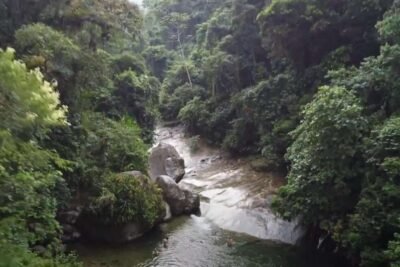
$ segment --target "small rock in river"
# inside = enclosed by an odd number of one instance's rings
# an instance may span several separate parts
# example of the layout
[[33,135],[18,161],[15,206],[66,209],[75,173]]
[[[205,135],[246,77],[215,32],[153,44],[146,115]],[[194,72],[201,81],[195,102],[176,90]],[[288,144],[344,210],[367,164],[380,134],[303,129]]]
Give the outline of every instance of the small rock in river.
[[217,156],[212,157],[211,162],[214,162],[222,159],[223,158],[219,155]]
[[166,237],[163,241],[163,247],[166,248],[168,247],[168,240]]
[[235,245],[235,241],[231,238],[228,238],[227,241],[227,246],[229,247],[233,247]]
[[210,159],[208,158],[204,158],[200,160],[201,163],[205,163]]

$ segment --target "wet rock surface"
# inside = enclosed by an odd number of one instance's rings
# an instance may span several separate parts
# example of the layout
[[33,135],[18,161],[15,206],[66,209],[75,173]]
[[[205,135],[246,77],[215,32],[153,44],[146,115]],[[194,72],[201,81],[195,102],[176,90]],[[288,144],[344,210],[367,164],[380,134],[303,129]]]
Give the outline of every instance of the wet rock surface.
[[165,175],[161,175],[156,178],[156,183],[162,188],[164,200],[168,203],[172,216],[178,216],[184,214],[190,214],[199,212],[200,204],[200,199],[198,194],[193,193],[189,190],[184,188],[178,184],[170,177]]
[[165,143],[158,143],[160,144],[152,149],[149,158],[149,172],[151,179],[155,181],[159,175],[166,175],[171,177],[174,181],[178,183],[183,177],[185,173],[185,165],[184,160],[173,146]]
[[235,159],[224,153],[220,150],[209,146],[200,139],[199,148],[195,153],[190,150],[190,138],[185,136],[183,128],[178,126],[173,128],[159,128],[157,132],[159,143],[172,145],[185,160],[186,166],[186,174],[180,183],[181,186],[199,194],[201,201],[200,205],[201,215],[226,230],[247,234],[257,238],[277,241],[290,244],[296,244],[304,233],[304,229],[296,221],[288,222],[277,217],[270,208],[271,200],[276,191],[282,184],[283,179],[274,174],[253,169],[249,161],[243,158]]

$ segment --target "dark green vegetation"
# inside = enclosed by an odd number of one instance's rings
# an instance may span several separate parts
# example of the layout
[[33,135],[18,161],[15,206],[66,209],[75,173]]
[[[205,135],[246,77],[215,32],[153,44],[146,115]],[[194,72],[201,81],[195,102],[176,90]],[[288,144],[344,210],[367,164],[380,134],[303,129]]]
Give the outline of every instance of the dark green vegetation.
[[[0,208],[0,256],[0,266],[74,266],[75,260],[62,254],[60,225],[55,219],[57,212],[77,202],[89,213],[99,215],[104,223],[137,220],[150,223],[156,220],[160,199],[159,190],[151,184],[145,186],[117,173],[133,170],[146,172],[147,148],[151,141],[159,103],[160,116],[166,120],[181,120],[192,134],[202,136],[238,155],[258,155],[260,168],[287,172],[287,185],[281,188],[272,205],[286,219],[300,218],[309,228],[316,244],[320,236],[327,236],[335,241],[335,251],[347,256],[354,265],[400,267],[400,2],[395,0],[144,0],[147,11],[145,19],[136,6],[124,0],[0,0]],[[45,248],[40,258],[32,248]]]
[[100,196],[93,200],[90,211],[96,215],[102,223],[107,224],[115,224],[115,225],[127,223],[138,220],[149,225],[153,225],[154,222],[159,219],[158,217],[164,207],[162,203],[162,199],[159,188],[147,178],[142,181],[138,179],[132,179],[131,175],[123,174],[113,175],[106,178],[105,185]]
[[131,179],[115,176],[119,172],[135,170],[147,172],[147,150],[151,142],[155,119],[159,82],[150,73],[141,54],[143,43],[140,32],[143,20],[138,7],[124,0],[74,0],[70,1],[58,0],[0,0],[0,115],[0,266],[78,266],[74,259],[63,254],[60,240],[61,228],[55,218],[58,212],[77,202],[84,208],[101,215],[105,222],[122,223],[127,220],[154,223],[156,211],[160,208],[161,195],[158,189],[149,181],[146,187]]
[[265,1],[243,0],[218,1],[196,0],[187,1],[171,0],[165,1],[146,0],[148,14],[145,21],[149,43],[146,58],[153,73],[161,80],[160,111],[165,120],[181,120],[191,133],[202,136],[236,154],[247,155],[259,155],[267,168],[287,171],[287,185],[281,188],[274,202],[275,209],[286,219],[299,218],[314,231],[310,235],[316,238],[327,235],[335,241],[335,251],[347,256],[353,264],[365,266],[399,266],[400,258],[400,121],[399,117],[400,97],[400,2],[387,0],[280,0]]

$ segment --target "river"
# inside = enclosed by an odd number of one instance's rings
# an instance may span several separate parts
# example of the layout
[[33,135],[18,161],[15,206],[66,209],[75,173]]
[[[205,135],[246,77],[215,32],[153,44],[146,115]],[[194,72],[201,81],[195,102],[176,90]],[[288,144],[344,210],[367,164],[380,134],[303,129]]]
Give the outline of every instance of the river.
[[186,174],[181,183],[199,193],[201,197],[201,216],[187,216],[176,218],[159,226],[150,233],[132,243],[119,246],[112,246],[97,244],[80,244],[74,247],[80,259],[87,267],[143,267],[158,266],[199,267],[241,267],[265,266],[270,267],[328,267],[341,266],[336,260],[320,253],[305,250],[295,245],[303,233],[303,228],[296,222],[286,222],[276,217],[269,208],[271,198],[276,190],[282,183],[282,178],[276,175],[256,172],[251,169],[245,160],[237,159],[232,159],[219,150],[208,146],[199,140],[199,149],[192,153],[190,147],[190,139],[185,137],[183,129],[179,127],[171,128],[158,128],[156,132],[158,142],[163,142],[173,145],[185,160]]

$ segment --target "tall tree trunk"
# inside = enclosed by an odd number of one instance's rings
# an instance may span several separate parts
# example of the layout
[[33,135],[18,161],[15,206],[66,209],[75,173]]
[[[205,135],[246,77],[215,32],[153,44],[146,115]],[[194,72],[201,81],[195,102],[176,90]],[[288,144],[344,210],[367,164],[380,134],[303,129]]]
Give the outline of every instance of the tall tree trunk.
[[181,34],[179,30],[177,32],[177,38],[179,45],[182,58],[184,62],[184,65],[186,72],[190,87],[193,89],[193,86],[191,76],[188,67],[186,63],[186,59],[183,47],[180,36]]

